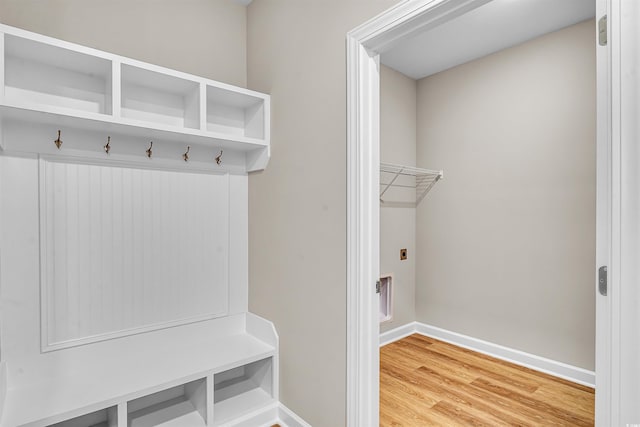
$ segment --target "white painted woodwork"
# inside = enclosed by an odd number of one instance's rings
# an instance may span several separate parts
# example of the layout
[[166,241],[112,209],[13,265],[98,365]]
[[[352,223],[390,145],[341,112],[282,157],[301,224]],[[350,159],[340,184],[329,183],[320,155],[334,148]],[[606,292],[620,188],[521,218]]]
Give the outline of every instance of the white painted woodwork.
[[93,412],[73,419],[54,424],[52,427],[109,427],[117,425],[117,412],[112,409],[114,408],[109,408]]
[[172,126],[198,129],[200,125],[200,104],[199,100],[200,86],[198,82],[183,79],[128,65],[122,63],[121,76],[121,115],[124,117],[145,122],[164,124]]
[[6,33],[4,58],[5,70],[5,101],[17,105],[41,105],[54,106],[61,109],[83,111],[92,113],[107,114],[111,113],[111,64],[109,60],[38,42]]
[[218,425],[246,412],[260,407],[273,401],[273,362],[270,358],[261,360],[219,373],[214,376],[214,425]]
[[[172,166],[187,169],[195,162],[209,165],[209,169],[250,171],[264,169],[269,160],[270,130],[269,96],[256,92],[47,37],[4,25],[0,25],[3,42],[0,52],[1,70],[0,122],[4,125],[10,122],[26,128],[36,123],[46,125],[50,135],[62,130],[65,143],[55,155],[65,155],[74,132],[87,131],[102,144],[85,144],[73,155],[114,159],[102,149],[108,136],[118,135],[120,142],[132,137],[154,142],[154,151],[176,152],[169,156]],[[48,138],[26,147],[16,141],[7,150],[12,153],[28,152],[41,153],[49,151]],[[147,161],[144,150],[136,150],[136,154],[127,159],[142,164]],[[201,147],[190,151],[190,163],[181,158],[188,145]],[[213,160],[224,149],[223,163],[218,166]],[[238,161],[227,164],[229,156]]]
[[[126,337],[44,354],[34,359],[16,363],[10,368],[13,381],[8,396],[2,427],[26,425],[32,427],[44,426],[69,419],[153,394],[189,383],[202,380],[210,375],[262,360],[272,361],[277,348],[265,343],[275,337],[261,336],[256,337],[247,333],[245,315],[241,314],[213,320]],[[185,394],[197,416],[201,419],[197,393],[189,400],[190,386],[186,386],[185,392],[179,391],[174,397]],[[236,395],[241,407],[244,399],[253,404],[252,396]],[[207,404],[214,405],[215,393],[213,398],[207,397]],[[152,403],[160,403],[171,399],[164,397]],[[138,410],[153,404],[144,404],[133,409]]]
[[204,378],[133,400],[128,403],[128,427],[134,427],[173,426],[178,427],[185,426],[194,427],[207,425],[201,411],[206,408],[206,380]]
[[41,233],[43,349],[53,349],[221,316],[228,312],[229,184],[228,175],[197,174],[41,161]]
[[[273,324],[248,312],[248,171],[264,169],[270,157],[270,103],[267,95],[9,27],[0,24],[0,284],[0,331],[2,338],[0,369],[0,427],[86,427],[254,425],[256,420],[302,427],[309,426],[278,402],[278,337]],[[62,148],[52,144],[61,129]],[[220,166],[213,159],[223,150]],[[153,140],[151,159],[145,154]],[[111,136],[109,154],[103,147]],[[188,162],[182,156],[190,145]]]
[[[615,267],[612,263],[611,240],[615,235],[612,228],[615,219],[612,204],[614,193],[612,174],[614,170],[611,159],[613,151],[613,142],[611,138],[613,122],[611,115],[613,98],[615,93],[612,89],[612,78],[617,79],[612,69],[614,42],[611,38],[614,32],[608,31],[608,38],[612,41],[605,46],[596,44],[597,94],[596,99],[597,116],[596,165],[597,169],[596,180],[596,268],[607,264],[609,275],[609,290],[617,287]],[[613,353],[611,328],[613,307],[611,294],[603,297],[597,289],[597,271],[593,271],[596,278],[595,292],[596,316],[596,347],[595,360],[596,364],[595,425],[602,426],[619,424],[619,420],[614,420],[613,403]],[[617,27],[616,18],[611,12],[612,5],[610,0],[596,0],[596,21],[607,14],[609,28]]]

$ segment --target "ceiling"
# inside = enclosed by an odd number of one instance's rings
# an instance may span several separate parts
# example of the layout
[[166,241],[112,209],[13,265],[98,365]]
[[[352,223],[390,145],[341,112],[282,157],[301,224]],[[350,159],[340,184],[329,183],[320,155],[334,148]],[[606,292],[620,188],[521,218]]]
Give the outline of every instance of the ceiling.
[[461,16],[425,32],[410,40],[404,42],[381,55],[381,63],[415,79],[419,79],[518,44],[588,19],[595,17],[595,0],[494,0]]

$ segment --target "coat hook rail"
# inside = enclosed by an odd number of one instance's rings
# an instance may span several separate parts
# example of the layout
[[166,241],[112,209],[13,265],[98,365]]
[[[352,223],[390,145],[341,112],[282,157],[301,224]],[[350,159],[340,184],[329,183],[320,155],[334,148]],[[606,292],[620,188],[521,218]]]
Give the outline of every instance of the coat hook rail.
[[54,142],[57,148],[60,149],[63,143],[63,141],[61,139],[61,130],[58,130],[58,136],[56,140]]

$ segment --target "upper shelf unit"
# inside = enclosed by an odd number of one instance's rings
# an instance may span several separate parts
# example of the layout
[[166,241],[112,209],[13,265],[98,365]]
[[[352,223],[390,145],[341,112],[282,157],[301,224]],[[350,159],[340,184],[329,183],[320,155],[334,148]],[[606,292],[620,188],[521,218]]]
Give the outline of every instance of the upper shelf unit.
[[[404,204],[408,203],[416,207],[431,189],[443,176],[443,170],[438,171],[388,163],[380,163],[380,200],[382,204],[391,202]],[[390,193],[392,189],[396,189],[397,195],[400,200],[384,200],[383,196]]]
[[[146,148],[153,141],[153,152],[160,163],[217,170],[252,171],[264,169],[269,159],[270,137],[270,96],[264,94],[85,47],[0,24],[0,120],[3,127],[43,133],[41,144],[21,142],[26,138],[9,138],[6,131],[0,145],[6,151],[98,157],[149,163]],[[63,146],[51,147],[59,129],[62,134]],[[110,151],[104,147],[110,136]],[[73,143],[74,138],[85,142]],[[141,150],[132,146],[146,147]]]

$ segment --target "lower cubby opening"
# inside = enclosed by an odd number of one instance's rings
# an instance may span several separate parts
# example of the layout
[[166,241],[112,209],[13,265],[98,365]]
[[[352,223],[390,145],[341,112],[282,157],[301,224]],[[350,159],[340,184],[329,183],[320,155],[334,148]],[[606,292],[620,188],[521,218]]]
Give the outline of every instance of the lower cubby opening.
[[118,423],[117,416],[117,408],[116,406],[87,414],[49,426],[51,427],[117,427]]
[[272,357],[237,367],[214,375],[214,424],[218,424],[234,417],[241,415],[265,405],[273,401],[273,366]]
[[127,405],[128,419],[128,427],[150,427],[154,426],[171,427],[193,427],[206,426],[206,406],[207,402],[206,389],[206,379],[201,379],[192,382],[168,389],[130,401]]

